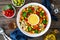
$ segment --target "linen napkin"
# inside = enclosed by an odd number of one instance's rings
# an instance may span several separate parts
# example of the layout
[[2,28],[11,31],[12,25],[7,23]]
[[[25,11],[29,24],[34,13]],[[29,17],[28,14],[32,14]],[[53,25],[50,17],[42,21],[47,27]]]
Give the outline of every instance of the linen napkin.
[[[29,39],[29,37],[25,35],[17,28],[16,30],[11,33],[10,34],[11,39],[14,40],[27,40],[28,37]],[[57,21],[57,17],[52,14],[54,12],[52,12],[50,0],[40,0],[42,1],[42,5],[43,5],[48,9],[51,14],[52,19],[56,21]]]
[[21,32],[17,27],[16,30],[11,33],[10,34],[11,39],[14,40],[27,40],[28,37]]

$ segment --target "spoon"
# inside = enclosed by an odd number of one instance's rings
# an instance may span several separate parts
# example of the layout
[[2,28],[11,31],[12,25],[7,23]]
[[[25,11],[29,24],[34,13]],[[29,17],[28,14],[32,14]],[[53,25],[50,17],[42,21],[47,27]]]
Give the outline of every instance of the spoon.
[[5,40],[13,40],[5,34],[3,29],[0,27],[0,34],[2,34]]

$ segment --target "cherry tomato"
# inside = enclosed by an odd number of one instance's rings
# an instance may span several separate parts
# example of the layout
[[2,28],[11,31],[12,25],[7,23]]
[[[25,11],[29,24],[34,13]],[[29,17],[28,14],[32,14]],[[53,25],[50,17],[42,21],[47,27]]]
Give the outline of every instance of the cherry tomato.
[[14,10],[9,9],[4,11],[3,10],[3,14],[8,17],[10,17],[14,15]]

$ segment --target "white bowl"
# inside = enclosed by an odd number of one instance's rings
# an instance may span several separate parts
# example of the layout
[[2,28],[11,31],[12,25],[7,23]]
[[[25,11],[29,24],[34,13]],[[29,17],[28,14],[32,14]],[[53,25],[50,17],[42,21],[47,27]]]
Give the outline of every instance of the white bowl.
[[14,0],[11,0],[13,5],[16,7],[20,7],[24,5],[25,1],[25,0],[24,1],[24,3],[20,6],[16,6],[13,1]]
[[[12,7],[14,11],[14,12],[13,16],[9,17],[6,16],[2,13],[4,17],[9,18],[13,18],[15,16],[16,12],[16,10],[14,6],[12,6]],[[3,10],[2,9],[2,11],[3,11]]]
[[[20,9],[17,15],[17,25],[21,32],[26,35],[30,37],[36,37],[41,36],[47,32],[50,27],[51,21],[51,16],[47,8],[44,6],[38,3],[30,3],[28,4],[27,4]],[[43,31],[38,34],[31,34],[21,29],[20,26],[19,19],[20,21],[20,13],[22,10],[23,9],[31,5],[36,5],[42,7],[46,12],[48,16],[48,22],[47,26],[44,31]]]

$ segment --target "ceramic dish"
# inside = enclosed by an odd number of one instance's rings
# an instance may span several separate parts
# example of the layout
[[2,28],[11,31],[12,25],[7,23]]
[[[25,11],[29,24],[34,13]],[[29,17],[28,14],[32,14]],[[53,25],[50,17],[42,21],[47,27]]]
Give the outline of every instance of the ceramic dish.
[[[13,18],[15,16],[16,12],[16,10],[14,6],[10,5],[6,5],[3,9],[5,10],[2,10],[2,13],[4,17],[9,18]],[[11,9],[10,10],[10,8],[11,8]],[[12,14],[12,12],[13,12],[13,13]]]
[[24,5],[25,1],[26,0],[24,0],[21,2],[20,3],[21,0],[12,0],[12,4],[16,7],[20,7]]
[[[51,16],[47,8],[44,6],[38,3],[30,3],[23,6],[19,11],[17,15],[17,25],[21,32],[30,37],[38,37],[38,36],[41,36],[46,33],[50,27],[50,24],[51,24]],[[40,22],[42,17],[45,16],[46,18],[43,18],[44,21],[41,22],[41,23]],[[39,8],[42,8],[42,13],[39,13],[41,11],[41,9],[39,9]],[[21,17],[23,16],[23,19],[21,20]],[[36,10],[38,11],[36,15]],[[41,25],[42,25],[43,28],[41,28]],[[32,8],[33,11],[30,10]],[[30,10],[30,11],[27,11],[27,10]],[[39,27],[39,24],[41,24]],[[28,15],[26,16],[27,13]],[[36,8],[38,8],[38,10]],[[24,10],[26,10],[26,12]],[[42,13],[44,13],[44,15]],[[32,28],[31,26],[33,26]],[[36,27],[35,29],[34,27]],[[37,31],[40,30],[40,31]],[[41,15],[43,15],[41,16]],[[45,20],[45,19],[47,19]],[[27,21],[27,20],[29,20]],[[25,25],[25,24],[27,24]],[[26,26],[26,25],[28,25]],[[30,8],[30,9],[29,8]],[[35,9],[34,9],[35,8]],[[39,11],[40,10],[40,11]],[[43,25],[42,24],[43,24]]]

